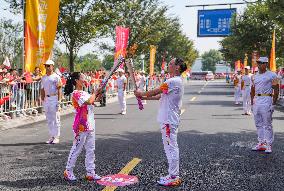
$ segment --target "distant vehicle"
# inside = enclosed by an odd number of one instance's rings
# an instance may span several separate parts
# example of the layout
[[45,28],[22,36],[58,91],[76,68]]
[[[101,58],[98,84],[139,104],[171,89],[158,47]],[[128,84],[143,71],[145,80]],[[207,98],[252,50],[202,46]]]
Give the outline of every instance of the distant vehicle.
[[195,80],[214,80],[214,75],[212,71],[199,71],[197,72],[191,72],[190,79]]

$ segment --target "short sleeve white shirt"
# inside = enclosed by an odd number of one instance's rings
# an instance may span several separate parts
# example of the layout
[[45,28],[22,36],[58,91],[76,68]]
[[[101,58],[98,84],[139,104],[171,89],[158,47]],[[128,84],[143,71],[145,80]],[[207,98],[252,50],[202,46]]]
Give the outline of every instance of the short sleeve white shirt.
[[123,89],[124,88],[124,84],[127,83],[127,79],[126,79],[125,75],[121,75],[123,76],[117,78],[117,85],[118,89]]
[[57,90],[58,92],[58,87],[61,87],[62,85],[61,79],[60,76],[55,73],[52,74],[48,76],[48,75],[43,76],[41,82],[41,88],[44,89],[46,95],[53,95],[58,93]]
[[167,87],[167,91],[163,92],[160,99],[160,105],[158,113],[157,121],[160,123],[168,124],[179,125],[180,121],[181,110],[183,93],[184,93],[184,89],[182,81],[182,79],[180,76],[176,76],[165,81],[163,85],[161,86],[166,85]]
[[255,103],[261,105],[271,105],[272,103],[272,97],[270,96],[257,96],[259,94],[272,94],[273,92],[272,84],[275,79],[277,79],[277,75],[273,72],[269,71],[264,72],[266,73],[259,74],[259,73],[254,76],[254,78],[253,82],[255,86],[255,89],[256,99]]

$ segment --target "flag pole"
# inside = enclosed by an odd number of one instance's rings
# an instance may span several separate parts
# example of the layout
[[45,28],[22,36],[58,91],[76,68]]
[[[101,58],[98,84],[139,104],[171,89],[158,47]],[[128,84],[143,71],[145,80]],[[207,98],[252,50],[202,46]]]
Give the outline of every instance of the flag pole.
[[25,11],[26,4],[26,0],[22,0],[22,4],[23,16],[23,40],[22,47],[23,49],[22,54],[23,52],[22,59],[23,59],[22,66],[22,72],[26,71],[25,70],[25,25],[26,21],[25,16],[26,9]]

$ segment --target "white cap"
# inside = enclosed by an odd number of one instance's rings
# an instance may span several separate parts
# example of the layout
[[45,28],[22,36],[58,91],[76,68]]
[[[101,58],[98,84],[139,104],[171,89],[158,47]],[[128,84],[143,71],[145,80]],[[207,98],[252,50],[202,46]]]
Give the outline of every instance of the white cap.
[[45,64],[46,65],[54,65],[54,61],[50,60],[47,60]]
[[246,69],[250,70],[250,66],[245,66],[247,67],[243,67]]
[[259,62],[264,63],[268,63],[269,62],[267,57],[261,57],[256,61]]
[[118,71],[116,72],[120,72],[124,73],[124,70],[121,68],[120,68],[116,70]]

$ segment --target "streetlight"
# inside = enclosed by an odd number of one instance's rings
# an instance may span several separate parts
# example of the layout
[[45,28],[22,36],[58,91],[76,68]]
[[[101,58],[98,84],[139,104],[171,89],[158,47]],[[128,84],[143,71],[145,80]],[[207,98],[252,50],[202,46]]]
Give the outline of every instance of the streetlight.
[[142,61],[142,71],[144,71],[144,61],[145,55],[143,53],[140,57]]

